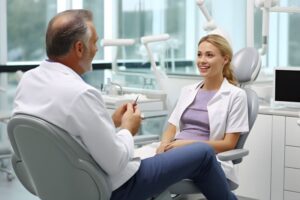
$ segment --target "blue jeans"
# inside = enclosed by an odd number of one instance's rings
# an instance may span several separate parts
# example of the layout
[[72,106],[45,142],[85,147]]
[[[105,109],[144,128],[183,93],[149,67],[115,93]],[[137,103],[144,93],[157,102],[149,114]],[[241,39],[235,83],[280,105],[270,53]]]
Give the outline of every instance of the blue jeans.
[[157,195],[164,191],[171,185],[183,179],[192,179],[197,187],[199,188],[208,200],[230,200],[237,199],[233,193],[230,190],[224,173],[216,159],[214,150],[208,145],[204,143],[196,143],[187,146],[175,148],[164,153],[156,155],[156,156],[142,160],[140,167],[136,174],[119,188],[113,191],[111,200],[144,200]]

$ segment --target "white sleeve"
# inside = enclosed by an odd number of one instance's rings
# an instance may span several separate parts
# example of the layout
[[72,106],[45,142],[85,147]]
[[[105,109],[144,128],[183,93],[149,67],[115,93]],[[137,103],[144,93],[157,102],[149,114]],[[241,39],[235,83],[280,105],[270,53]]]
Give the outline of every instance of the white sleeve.
[[67,123],[68,131],[75,133],[80,136],[82,141],[89,151],[91,155],[107,174],[113,174],[117,173],[125,168],[125,167],[133,156],[134,152],[134,144],[132,135],[128,130],[124,129],[117,132],[111,117],[105,108],[103,100],[100,94],[92,89],[90,89],[81,94],[78,95],[72,103],[70,114],[68,117]]
[[227,120],[226,133],[243,132],[245,132],[249,130],[248,119],[248,112],[247,101],[247,97],[245,92],[241,90],[236,96],[233,100],[233,101],[230,108]]

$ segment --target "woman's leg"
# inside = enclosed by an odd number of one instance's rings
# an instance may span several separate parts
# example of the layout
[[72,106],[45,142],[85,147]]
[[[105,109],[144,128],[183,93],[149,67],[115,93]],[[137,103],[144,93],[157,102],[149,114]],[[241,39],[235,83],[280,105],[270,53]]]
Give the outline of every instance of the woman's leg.
[[208,145],[204,143],[197,143],[181,147],[179,147],[153,157],[142,160],[140,168],[134,176],[122,186],[113,192],[111,199],[116,200],[143,200],[153,196],[157,195],[167,189],[171,185],[183,179],[192,179],[206,197],[209,200],[226,200],[237,199],[230,190],[224,173],[216,159],[213,149]]

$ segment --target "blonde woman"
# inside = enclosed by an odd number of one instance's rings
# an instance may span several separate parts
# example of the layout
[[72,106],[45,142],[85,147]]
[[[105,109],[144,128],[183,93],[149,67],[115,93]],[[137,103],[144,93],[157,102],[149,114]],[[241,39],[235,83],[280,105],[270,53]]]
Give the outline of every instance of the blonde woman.
[[[200,142],[209,144],[214,150],[217,153],[229,150],[234,149],[242,132],[248,131],[248,121],[247,98],[245,92],[236,85],[237,83],[231,68],[231,62],[233,54],[230,46],[226,39],[219,35],[212,34],[206,36],[201,39],[198,45],[197,64],[199,71],[203,78],[199,83],[185,87],[182,90],[176,106],[168,121],[169,123],[167,128],[163,135],[160,145],[157,149],[157,153],[165,152],[178,147]],[[222,162],[222,166],[227,178],[236,183],[237,181],[232,162]]]

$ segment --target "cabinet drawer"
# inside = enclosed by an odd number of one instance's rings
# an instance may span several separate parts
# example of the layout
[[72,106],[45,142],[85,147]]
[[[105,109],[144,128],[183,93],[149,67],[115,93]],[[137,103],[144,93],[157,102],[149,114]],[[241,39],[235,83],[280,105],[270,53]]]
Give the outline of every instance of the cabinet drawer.
[[300,192],[300,169],[297,169],[285,168],[285,182],[284,189],[296,192]]
[[284,200],[299,200],[300,198],[300,193],[286,191],[284,193]]
[[288,167],[295,168],[299,168],[300,170],[300,147],[296,147],[286,146],[285,151],[285,166]]
[[288,145],[295,146],[299,146],[300,148],[300,126],[298,126],[297,121],[299,118],[290,117],[286,117],[286,144]]

